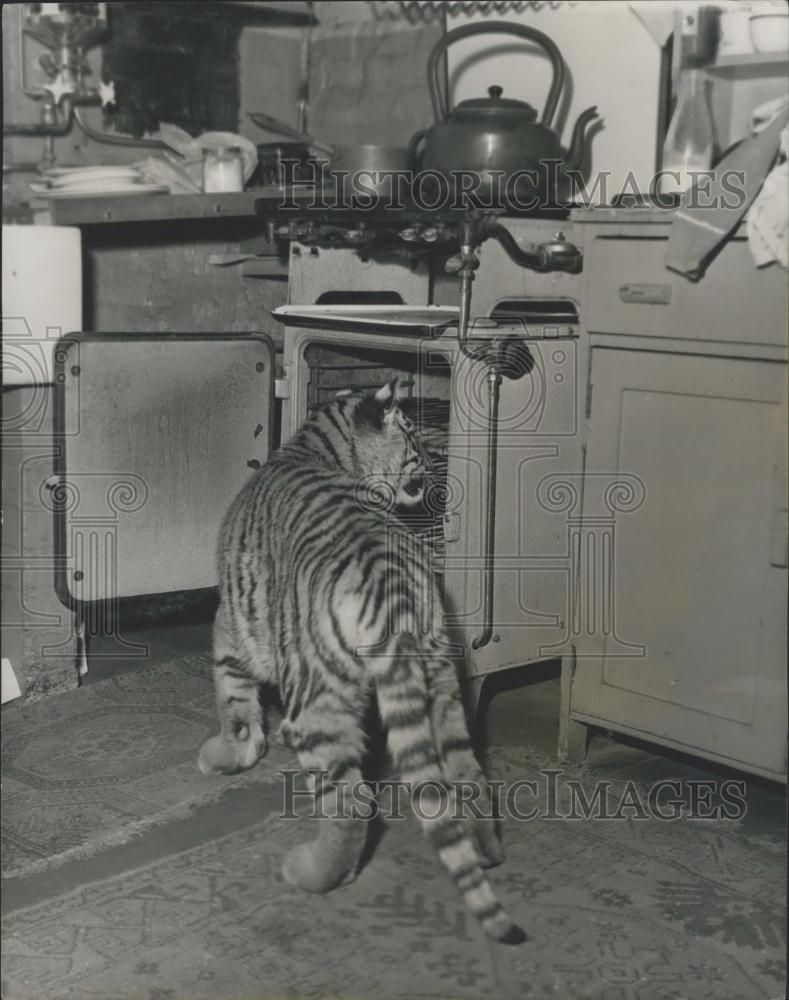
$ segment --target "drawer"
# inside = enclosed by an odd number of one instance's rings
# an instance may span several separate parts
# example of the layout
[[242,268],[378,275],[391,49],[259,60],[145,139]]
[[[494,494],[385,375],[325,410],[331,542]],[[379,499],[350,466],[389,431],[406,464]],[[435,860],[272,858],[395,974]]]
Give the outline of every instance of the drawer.
[[666,237],[629,236],[595,236],[588,250],[586,267],[589,272],[589,301],[586,325],[590,332],[638,335],[686,340],[705,340],[766,345],[783,345],[786,341],[787,274],[777,263],[757,270],[745,239],[732,239],[715,259],[702,279],[696,283],[665,267]]

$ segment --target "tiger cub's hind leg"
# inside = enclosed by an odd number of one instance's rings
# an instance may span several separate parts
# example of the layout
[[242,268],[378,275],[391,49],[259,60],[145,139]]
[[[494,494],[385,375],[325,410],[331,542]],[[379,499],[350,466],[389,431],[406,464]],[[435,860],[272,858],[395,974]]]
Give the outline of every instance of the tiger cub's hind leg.
[[314,797],[314,813],[317,817],[318,835],[314,840],[298,844],[289,850],[283,865],[283,875],[287,881],[309,892],[322,893],[355,879],[366,842],[367,820],[354,812],[353,788],[358,789],[362,780],[361,765],[365,748],[365,738],[360,722],[361,714],[347,710],[328,694],[324,694],[316,703],[300,713],[296,722],[288,726],[289,742],[298,753],[300,765],[307,774],[308,786]]
[[197,764],[204,774],[219,773],[232,774],[252,767],[267,751],[264,711],[260,702],[258,682],[245,668],[237,653],[224,619],[221,605],[214,624],[214,677],[216,701],[220,722],[220,733],[206,741],[201,748]]

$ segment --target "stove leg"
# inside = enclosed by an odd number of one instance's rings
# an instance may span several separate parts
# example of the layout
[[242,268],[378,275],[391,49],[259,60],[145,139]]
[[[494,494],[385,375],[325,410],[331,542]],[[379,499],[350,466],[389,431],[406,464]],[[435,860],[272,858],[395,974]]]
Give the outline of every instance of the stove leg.
[[482,690],[487,675],[473,676],[468,681],[467,697],[466,699],[469,719],[472,729],[476,727],[478,720],[477,718]]
[[88,672],[87,645],[87,639],[85,621],[79,614],[75,614],[74,619],[74,625],[77,642],[77,660],[78,686],[82,684],[83,679]]
[[570,715],[571,701],[571,688],[576,666],[576,655],[574,647],[572,652],[562,658],[558,751],[558,759],[562,762],[579,762],[586,757],[588,738],[588,728],[586,724],[573,720]]

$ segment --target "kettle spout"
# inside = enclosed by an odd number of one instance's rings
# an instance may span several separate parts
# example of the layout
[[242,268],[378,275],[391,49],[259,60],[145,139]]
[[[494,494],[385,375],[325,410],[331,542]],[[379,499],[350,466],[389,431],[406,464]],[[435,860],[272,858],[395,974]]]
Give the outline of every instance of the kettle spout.
[[565,160],[561,168],[561,172],[578,171],[583,161],[586,148],[586,138],[585,131],[588,124],[598,116],[596,106],[592,106],[581,113],[577,120],[573,129],[570,147]]

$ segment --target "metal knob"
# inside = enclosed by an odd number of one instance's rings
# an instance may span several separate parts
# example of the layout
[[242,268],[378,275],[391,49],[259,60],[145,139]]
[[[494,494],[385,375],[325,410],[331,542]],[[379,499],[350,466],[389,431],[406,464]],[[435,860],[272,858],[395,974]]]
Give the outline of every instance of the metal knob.
[[545,263],[545,268],[554,268],[564,270],[580,270],[582,258],[581,252],[576,245],[567,240],[563,232],[558,231],[554,235],[553,239],[542,243],[537,248]]

